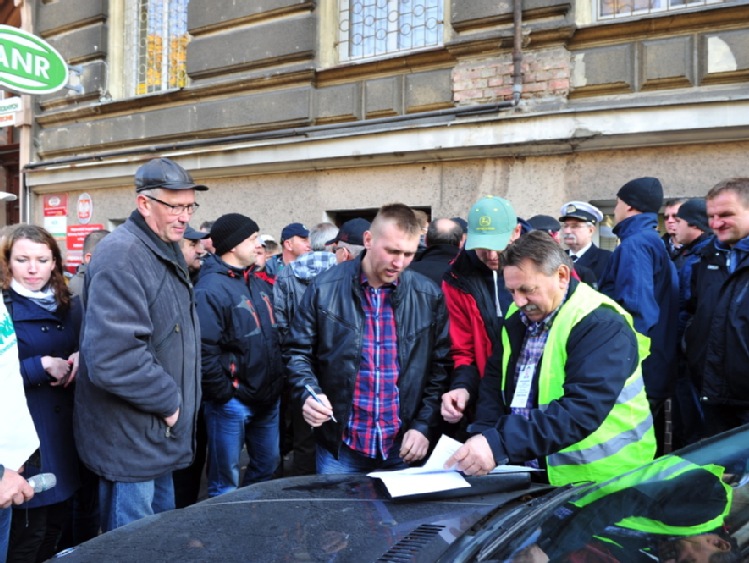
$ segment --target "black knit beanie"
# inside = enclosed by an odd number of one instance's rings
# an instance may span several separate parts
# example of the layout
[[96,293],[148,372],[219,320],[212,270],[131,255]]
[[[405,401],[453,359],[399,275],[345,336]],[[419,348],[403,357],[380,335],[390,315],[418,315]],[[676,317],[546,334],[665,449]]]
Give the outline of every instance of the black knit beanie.
[[686,201],[680,206],[676,214],[677,217],[685,221],[690,225],[698,228],[704,232],[711,233],[712,229],[709,227],[705,200],[701,198],[694,198]]
[[657,178],[649,177],[635,178],[622,186],[616,196],[628,205],[643,213],[658,213],[663,203],[664,194],[662,185]]
[[210,232],[211,239],[216,251],[216,256],[222,256],[256,232],[260,231],[258,225],[250,218],[237,213],[231,213],[220,216],[215,222]]

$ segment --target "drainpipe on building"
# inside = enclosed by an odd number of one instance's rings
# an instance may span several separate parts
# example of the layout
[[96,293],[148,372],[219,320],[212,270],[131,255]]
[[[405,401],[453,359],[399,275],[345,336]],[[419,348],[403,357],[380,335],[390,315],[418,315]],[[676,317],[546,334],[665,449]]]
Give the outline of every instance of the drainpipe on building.
[[523,62],[522,41],[522,0],[514,0],[514,18],[513,16],[514,30],[513,61],[513,105],[517,108],[520,104],[523,87],[522,60]]
[[[31,160],[33,141],[33,105],[35,101],[31,95],[25,94],[22,98],[23,107],[21,123],[16,126],[19,130],[19,179],[18,183],[19,223],[32,222],[31,207],[32,209],[31,195],[27,189],[24,168]],[[15,5],[21,10],[21,29],[29,33],[34,33],[32,4],[24,0],[14,0]]]

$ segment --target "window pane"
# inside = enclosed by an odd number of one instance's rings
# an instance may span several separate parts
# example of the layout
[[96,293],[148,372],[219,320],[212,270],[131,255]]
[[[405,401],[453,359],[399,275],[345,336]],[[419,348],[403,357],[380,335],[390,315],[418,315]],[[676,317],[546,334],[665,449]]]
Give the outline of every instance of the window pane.
[[371,58],[389,54],[421,48],[442,45],[443,23],[442,0],[339,0],[339,59],[344,60],[353,60]]
[[125,45],[135,45],[132,55],[130,94],[139,95],[184,87],[186,83],[186,48],[189,37],[187,33],[187,7],[189,0],[129,0],[127,16],[129,35],[133,40]]
[[602,19],[621,18],[653,13],[659,13],[698,6],[702,6],[712,4],[721,3],[725,0],[597,0],[598,4],[598,19]]

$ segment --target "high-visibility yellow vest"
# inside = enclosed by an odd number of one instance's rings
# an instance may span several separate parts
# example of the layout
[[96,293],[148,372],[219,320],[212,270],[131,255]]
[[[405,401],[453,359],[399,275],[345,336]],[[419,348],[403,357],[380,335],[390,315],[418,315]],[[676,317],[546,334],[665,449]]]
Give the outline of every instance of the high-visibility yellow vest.
[[[590,313],[601,306],[608,306],[623,316],[637,337],[639,357],[636,369],[629,375],[613,407],[598,429],[582,440],[546,457],[548,478],[550,483],[557,486],[587,481],[598,483],[636,468],[654,458],[656,447],[652,416],[645,392],[641,369],[642,361],[649,355],[650,339],[634,331],[631,316],[614,301],[586,285],[581,283],[559,310],[551,326],[542,356],[540,371],[538,375],[538,408],[544,411],[552,401],[562,398],[564,391],[567,340],[573,328]],[[507,370],[511,353],[508,333],[505,327],[502,332],[503,350],[502,390],[506,389]],[[508,311],[507,318],[519,313],[514,303]]]
[[[726,469],[720,465],[709,464],[701,466],[674,455],[661,457],[653,463],[623,475],[606,483],[591,486],[584,494],[572,503],[580,509],[628,488],[635,488],[640,484],[652,481],[667,481],[691,471],[706,471],[714,477],[716,487],[722,487],[721,495],[725,495],[724,499],[712,498],[696,511],[685,505],[685,513],[699,515],[700,520],[687,525],[677,525],[647,517],[638,515],[629,516],[615,523],[618,526],[656,535],[685,537],[710,532],[723,525],[726,517],[730,513],[733,488],[722,479]],[[718,496],[714,487],[704,491],[705,496]],[[714,510],[708,512],[708,507]],[[678,502],[677,498],[672,502]]]

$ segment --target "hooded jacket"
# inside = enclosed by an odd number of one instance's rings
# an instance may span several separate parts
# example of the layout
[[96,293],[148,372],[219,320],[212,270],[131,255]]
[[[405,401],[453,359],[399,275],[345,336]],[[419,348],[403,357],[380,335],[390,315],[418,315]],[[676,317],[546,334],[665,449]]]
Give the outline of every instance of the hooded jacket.
[[498,272],[496,285],[492,272],[477,256],[475,250],[462,250],[444,276],[443,287],[450,319],[450,337],[455,370],[449,389],[466,388],[473,399],[477,395],[479,382],[484,373],[487,360],[492,355],[493,344],[500,341],[503,317],[498,314],[495,302],[494,291],[498,292],[500,307],[503,315],[512,303],[512,298],[505,288],[502,275]]
[[642,213],[625,219],[613,228],[621,242],[613,254],[599,283],[599,290],[613,299],[632,315],[635,329],[642,334],[651,338],[651,355],[643,362],[643,373],[648,397],[652,399],[665,399],[672,395],[676,377],[676,366],[679,296],[677,272],[656,230],[658,217],[653,213]]
[[[148,481],[189,465],[194,457],[197,412],[200,401],[200,344],[198,320],[195,310],[193,289],[182,253],[177,244],[164,242],[153,232],[136,209],[126,222],[101,241],[89,265],[84,282],[84,318],[80,351],[80,364],[75,393],[74,433],[80,458],[94,473],[111,481],[128,482]],[[164,420],[179,408],[179,417],[174,427],[168,428]]]
[[337,261],[335,254],[325,251],[314,251],[301,256],[291,263],[278,274],[273,289],[274,310],[282,346],[287,337],[296,311],[308,286],[317,275],[336,265]]
[[282,386],[283,371],[278,336],[273,312],[272,285],[242,268],[232,267],[214,255],[209,255],[203,265],[199,281],[196,287],[196,305],[201,328],[202,372],[203,399],[223,404],[235,397],[247,405],[268,405],[278,400]]

